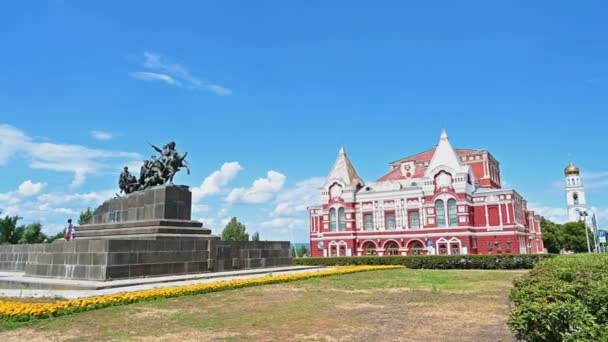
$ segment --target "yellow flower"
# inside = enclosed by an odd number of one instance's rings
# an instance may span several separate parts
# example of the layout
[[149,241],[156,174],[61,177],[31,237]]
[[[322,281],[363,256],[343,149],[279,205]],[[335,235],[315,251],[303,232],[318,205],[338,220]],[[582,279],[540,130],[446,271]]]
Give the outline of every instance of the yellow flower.
[[65,300],[52,303],[33,303],[0,301],[0,319],[5,318],[17,320],[30,320],[32,315],[40,318],[54,314],[61,315],[119,304],[126,304],[148,299],[164,298],[177,295],[194,294],[225,290],[248,286],[300,280],[309,278],[378,270],[401,268],[403,266],[386,266],[345,266],[335,267],[328,270],[314,271],[285,275],[274,275],[262,278],[220,281],[215,283],[174,286],[158,289],[145,290],[70,300]]

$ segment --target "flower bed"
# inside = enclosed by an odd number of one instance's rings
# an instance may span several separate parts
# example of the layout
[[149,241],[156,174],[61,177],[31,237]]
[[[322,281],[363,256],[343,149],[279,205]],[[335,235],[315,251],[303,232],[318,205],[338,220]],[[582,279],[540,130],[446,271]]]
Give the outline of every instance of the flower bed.
[[0,301],[0,319],[15,321],[23,321],[60,316],[73,313],[98,309],[107,307],[166,298],[207,293],[259,285],[281,283],[311,278],[360,272],[401,268],[403,266],[352,266],[350,267],[341,267],[328,270],[315,271],[282,275],[270,275],[265,277],[209,283],[177,286],[121,293],[70,300],[64,300],[51,303],[40,303],[9,301]]

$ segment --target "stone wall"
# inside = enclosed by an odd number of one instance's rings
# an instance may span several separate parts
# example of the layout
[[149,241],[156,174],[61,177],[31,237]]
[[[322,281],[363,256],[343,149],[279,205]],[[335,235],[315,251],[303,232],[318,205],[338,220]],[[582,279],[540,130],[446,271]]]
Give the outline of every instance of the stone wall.
[[292,260],[290,250],[290,243],[287,241],[262,241],[254,242],[248,241],[238,242],[234,242],[215,240],[210,242],[211,257],[213,261],[213,271],[223,271],[243,269],[271,267],[292,265]]
[[117,279],[187,274],[292,265],[289,242],[228,242],[206,237],[197,238],[186,237],[177,239],[157,240],[89,240],[59,241],[49,244],[23,245],[8,245],[0,246],[0,271],[22,271],[27,276],[46,277],[103,281]]
[[32,251],[36,250],[38,245],[0,245],[0,271],[17,272],[24,271],[25,265],[29,259],[29,256],[32,255]]

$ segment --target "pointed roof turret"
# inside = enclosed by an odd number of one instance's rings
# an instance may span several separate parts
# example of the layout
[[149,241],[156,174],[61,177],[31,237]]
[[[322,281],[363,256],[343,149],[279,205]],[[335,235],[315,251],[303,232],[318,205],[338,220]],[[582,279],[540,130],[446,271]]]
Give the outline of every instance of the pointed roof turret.
[[447,166],[453,169],[458,172],[460,172],[463,166],[458,155],[450,143],[448,136],[444,128],[441,133],[439,142],[436,148],[433,156],[427,168],[427,175],[439,166]]
[[338,156],[330,173],[327,179],[326,183],[332,180],[340,180],[347,186],[356,186],[359,184],[363,185],[364,184],[358,175],[347,155],[343,145],[340,149]]

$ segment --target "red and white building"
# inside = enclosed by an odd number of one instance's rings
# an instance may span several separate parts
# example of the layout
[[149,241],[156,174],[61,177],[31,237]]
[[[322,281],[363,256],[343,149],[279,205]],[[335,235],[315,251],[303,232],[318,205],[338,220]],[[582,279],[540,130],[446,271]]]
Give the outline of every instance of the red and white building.
[[309,207],[311,250],[312,256],[458,254],[517,254],[540,253],[544,251],[539,217],[527,209],[526,201],[515,190],[502,188],[498,161],[487,150],[455,149],[451,146],[447,134],[443,131],[438,145],[433,149],[389,163],[389,173],[374,182],[364,184],[342,147],[332,170],[321,189],[322,205]]

